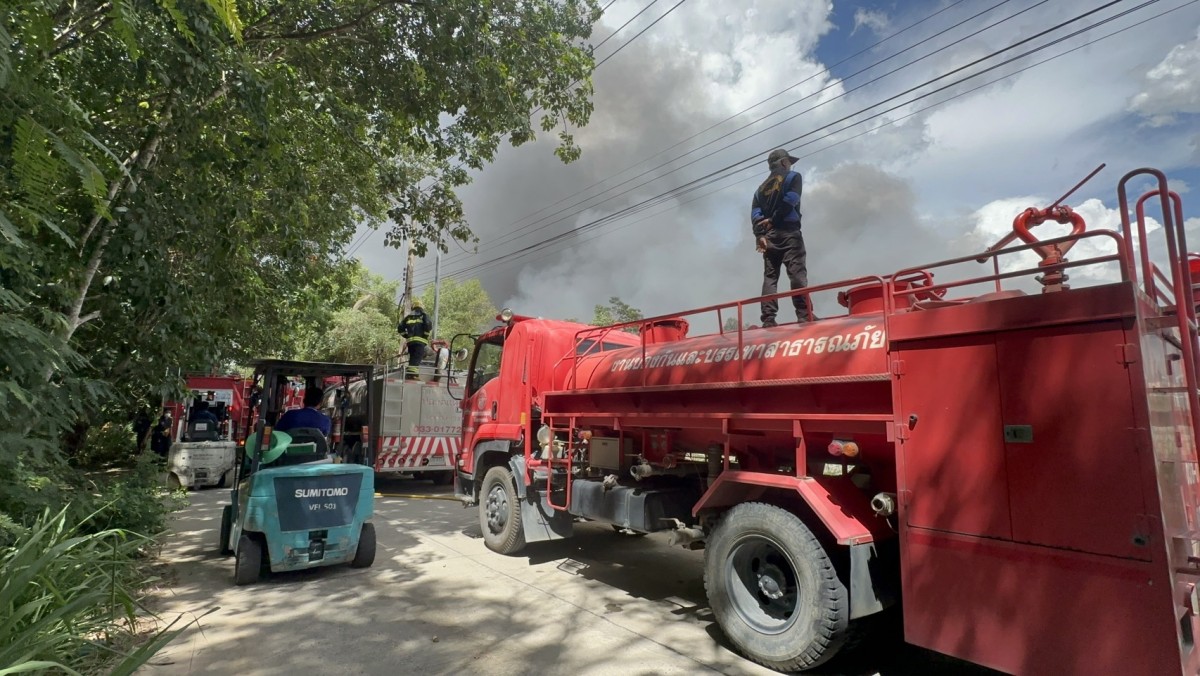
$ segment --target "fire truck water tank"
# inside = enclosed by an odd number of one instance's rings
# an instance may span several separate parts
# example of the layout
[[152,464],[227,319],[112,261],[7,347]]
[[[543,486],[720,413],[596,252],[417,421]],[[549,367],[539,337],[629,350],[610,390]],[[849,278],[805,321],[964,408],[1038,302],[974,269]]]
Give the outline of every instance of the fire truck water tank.
[[[644,386],[691,385],[700,386],[724,383],[805,379],[827,379],[831,382],[846,382],[869,376],[874,380],[886,372],[886,340],[882,315],[874,314],[825,319],[819,322],[742,331],[740,346],[738,333],[715,334],[662,342],[647,341],[646,348],[639,347],[611,350],[583,357],[578,361],[575,378],[568,377],[565,389],[599,389]],[[655,338],[665,337],[657,332]]]

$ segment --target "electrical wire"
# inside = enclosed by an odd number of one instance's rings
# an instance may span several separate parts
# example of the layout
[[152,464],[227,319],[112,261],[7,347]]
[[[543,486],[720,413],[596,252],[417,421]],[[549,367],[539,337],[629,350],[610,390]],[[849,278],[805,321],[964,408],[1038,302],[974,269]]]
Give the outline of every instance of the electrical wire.
[[[505,237],[489,246],[497,246],[535,233],[579,215],[675,173],[678,169],[666,172],[652,179],[560,217],[566,210],[580,206],[608,192],[627,185],[674,163],[737,132],[838,85],[841,82],[834,82],[819,90],[719,137],[711,140],[685,153],[645,171],[609,189],[532,223],[521,229],[534,228],[523,235]],[[877,82],[1010,20],[1041,5],[1046,4],[1049,0],[1040,1],[1012,15],[996,21],[933,51],[806,109],[749,135],[689,161],[693,163],[712,157],[755,137]],[[850,77],[860,74],[901,54],[929,40],[935,35],[854,73]],[[1003,1],[959,22],[945,31],[952,30],[963,23],[1005,4],[1008,0]],[[1035,39],[1041,35],[1035,35],[1027,40]],[[1125,0],[1114,0],[1113,4]],[[449,264],[459,262],[447,260]]]
[[[956,0],[938,10],[813,74],[692,135],[673,144],[622,169],[611,176],[594,183],[534,212],[521,217],[502,226],[504,230],[578,196],[684,144],[713,130],[804,84],[861,55],[872,50],[966,1]],[[971,16],[873,64],[842,79],[843,82],[890,59],[949,32],[966,22],[1005,4],[1011,0],[1003,1]],[[515,239],[514,235],[542,221],[535,222],[511,232],[494,242],[484,243],[490,246],[495,246]],[[452,264],[465,257],[455,255],[445,261]],[[752,122],[737,128],[734,132],[744,129],[764,118]]]
[[[737,171],[739,166],[748,160],[743,160],[701,177],[667,192],[586,224],[566,233],[551,237],[517,251],[477,264],[446,272],[446,276],[457,276],[520,257],[567,237],[654,207],[675,196],[685,194],[730,176],[730,169]],[[1105,24],[1156,3],[1161,0],[1149,0],[1142,4],[1011,58],[932,91],[919,96],[806,143],[801,147],[809,145],[923,99],[1087,32]],[[998,55],[1123,1],[1115,0],[1101,7],[1091,10],[1005,48],[999,50],[887,99],[802,135],[788,142],[793,143],[831,126],[845,121],[871,109]],[[998,79],[1004,79],[1029,68],[1024,68]],[[1192,0],[1181,7],[1189,5],[1197,0]],[[1119,30],[1115,35],[1134,26]],[[757,155],[747,159],[753,162]]]
[[[805,159],[850,141],[874,132],[881,128],[892,125],[936,107],[983,89],[1004,80],[1102,41],[1171,13],[1200,2],[1200,0],[1190,0],[1183,4],[1160,13],[1060,53],[1034,63],[1013,72],[944,99],[887,122],[879,126],[840,140],[798,157],[798,159]],[[662,214],[660,212],[596,234],[570,244],[567,248],[600,238],[648,220]],[[755,174],[714,190],[703,193],[689,200],[681,202],[681,206],[724,191],[757,178]],[[565,248],[546,252],[527,261],[532,262],[565,250]],[[503,265],[492,269],[501,269]]]

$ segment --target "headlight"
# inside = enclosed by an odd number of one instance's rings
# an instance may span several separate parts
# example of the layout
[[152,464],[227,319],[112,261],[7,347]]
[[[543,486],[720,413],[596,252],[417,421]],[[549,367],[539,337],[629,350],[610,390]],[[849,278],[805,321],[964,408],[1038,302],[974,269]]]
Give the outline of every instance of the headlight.
[[500,313],[500,320],[507,323],[512,320],[513,314],[512,310],[508,308],[503,308]]
[[539,430],[537,434],[537,441],[540,447],[548,447],[553,438],[552,430],[544,424]]

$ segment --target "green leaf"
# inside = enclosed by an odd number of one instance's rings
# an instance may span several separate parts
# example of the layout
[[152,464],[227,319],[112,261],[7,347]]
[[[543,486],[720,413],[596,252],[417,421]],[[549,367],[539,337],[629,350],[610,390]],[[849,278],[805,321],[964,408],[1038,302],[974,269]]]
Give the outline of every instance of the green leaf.
[[18,229],[13,225],[4,212],[0,209],[0,234],[11,246],[22,249],[26,246],[20,238]]
[[179,8],[176,0],[158,0],[158,4],[169,14],[174,21],[177,30],[194,46],[196,43],[196,37],[188,23],[187,18]]
[[141,50],[138,43],[137,36],[139,26],[138,17],[130,0],[113,0],[109,10],[109,16],[114,31],[126,48],[127,53],[135,62],[141,55]]

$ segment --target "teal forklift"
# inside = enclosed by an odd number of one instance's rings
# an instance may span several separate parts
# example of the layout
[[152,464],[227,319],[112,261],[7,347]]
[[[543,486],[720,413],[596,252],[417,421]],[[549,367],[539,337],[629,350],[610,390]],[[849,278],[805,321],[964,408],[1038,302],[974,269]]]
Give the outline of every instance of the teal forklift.
[[328,437],[319,427],[290,427],[285,431],[273,429],[287,408],[301,407],[301,393],[331,381],[344,385],[361,378],[371,383],[374,368],[370,365],[272,360],[263,360],[253,363],[258,422],[239,455],[235,485],[231,492],[230,503],[223,507],[220,534],[220,553],[235,556],[234,582],[239,586],[257,582],[264,574],[349,563],[353,567],[364,568],[373,565],[376,548],[375,526],[370,522],[374,504],[374,469],[352,461],[358,456],[347,451],[336,431]]

